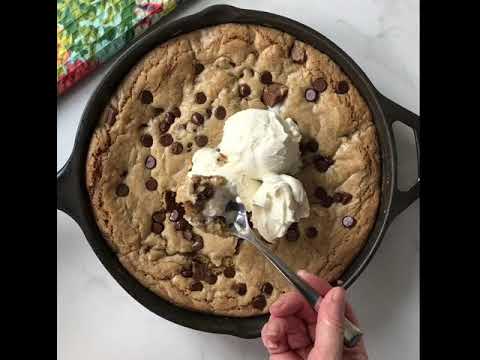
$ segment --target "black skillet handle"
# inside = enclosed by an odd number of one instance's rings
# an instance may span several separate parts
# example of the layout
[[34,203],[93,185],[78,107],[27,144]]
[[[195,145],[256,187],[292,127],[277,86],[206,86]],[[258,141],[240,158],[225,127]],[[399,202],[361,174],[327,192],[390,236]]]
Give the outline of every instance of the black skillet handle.
[[67,162],[57,174],[57,209],[62,211],[74,219],[78,224],[81,221],[79,197],[82,195],[78,192],[80,188],[78,182],[79,181],[78,177],[73,174],[72,160],[70,158]]
[[380,94],[379,98],[391,131],[393,123],[399,121],[412,128],[415,138],[417,154],[417,171],[418,177],[416,182],[408,191],[401,191],[397,188],[394,189],[394,194],[389,219],[389,223],[399,214],[411,205],[416,200],[420,197],[420,128],[420,120],[419,116],[404,108]]

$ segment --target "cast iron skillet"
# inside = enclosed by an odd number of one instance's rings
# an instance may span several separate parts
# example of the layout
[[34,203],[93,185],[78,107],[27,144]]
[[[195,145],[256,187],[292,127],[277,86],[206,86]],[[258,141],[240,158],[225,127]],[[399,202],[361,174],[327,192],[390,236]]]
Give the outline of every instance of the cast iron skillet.
[[420,183],[419,178],[415,185],[405,192],[399,191],[396,183],[397,165],[397,158],[394,139],[392,135],[392,124],[398,120],[414,129],[418,156],[419,154],[419,117],[388,99],[378,92],[363,72],[348,55],[329,40],[314,30],[288,18],[264,12],[241,9],[229,6],[217,5],[207,8],[196,14],[156,27],[133,44],[117,59],[92,95],[84,111],[77,133],[72,154],[66,164],[57,174],[57,208],[68,214],[78,223],[95,253],[105,267],[120,285],[134,298],[144,306],[161,317],[190,328],[208,332],[228,334],[246,338],[259,337],[261,328],[267,320],[267,315],[245,318],[218,316],[191,311],[172,305],[144,287],[123,267],[100,233],[93,216],[85,183],[85,164],[90,139],[102,111],[119,83],[132,67],[150,50],[175,36],[202,28],[224,23],[240,23],[264,25],[284,31],[307,43],[330,56],[344,71],[363,96],[372,112],[380,143],[382,164],[382,189],[381,202],[376,222],[364,248],[343,274],[341,278],[346,289],[352,284],[368,264],[379,245],[387,227],[395,217],[418,198]]

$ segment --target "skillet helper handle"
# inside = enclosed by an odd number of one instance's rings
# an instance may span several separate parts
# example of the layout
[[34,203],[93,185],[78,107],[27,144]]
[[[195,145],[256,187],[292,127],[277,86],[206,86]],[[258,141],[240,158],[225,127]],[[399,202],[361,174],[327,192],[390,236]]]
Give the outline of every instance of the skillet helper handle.
[[391,130],[394,123],[398,121],[408,126],[413,130],[415,139],[417,156],[417,179],[415,184],[407,191],[400,191],[396,186],[394,190],[394,197],[392,202],[391,215],[389,221],[393,220],[398,215],[411,205],[415,201],[420,197],[420,117],[412,112],[404,108],[391,100],[380,94],[379,95],[382,107]]
[[80,220],[79,209],[80,205],[78,199],[80,195],[78,192],[78,187],[75,181],[79,181],[72,172],[72,161],[68,160],[66,164],[57,173],[57,209],[62,211],[74,219],[78,224]]

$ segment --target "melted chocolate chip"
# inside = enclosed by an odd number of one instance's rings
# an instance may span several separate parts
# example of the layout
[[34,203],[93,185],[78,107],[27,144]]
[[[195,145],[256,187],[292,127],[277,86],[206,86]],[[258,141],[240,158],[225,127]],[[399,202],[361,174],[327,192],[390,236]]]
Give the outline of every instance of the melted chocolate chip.
[[215,109],[215,117],[220,120],[224,120],[226,116],[226,109],[222,106],[220,106]]
[[202,263],[198,262],[193,262],[193,277],[194,279],[199,281],[205,279],[208,269],[206,265]]
[[237,283],[233,285],[233,288],[238,294],[243,296],[244,295],[247,293],[247,288],[245,283]]
[[258,295],[252,299],[252,306],[257,309],[260,310],[264,309],[266,305],[266,300],[264,296],[262,295]]
[[305,145],[305,150],[309,151],[314,153],[318,151],[319,145],[317,141],[313,139],[310,139]]
[[261,291],[267,295],[271,295],[273,291],[273,287],[271,283],[267,282],[265,282],[262,286]]
[[242,84],[239,86],[238,93],[239,91],[239,96],[242,98],[248,97],[251,93],[251,91],[250,87],[246,84]]
[[153,222],[151,226],[151,231],[156,234],[160,234],[162,233],[164,229],[164,225],[161,223]]
[[195,74],[198,75],[202,72],[203,72],[204,68],[204,65],[200,63],[196,63],[195,66],[194,71],[195,69]]
[[174,223],[174,227],[176,231],[182,231],[188,228],[189,224],[183,217],[176,222]]
[[176,208],[176,203],[175,199],[176,197],[176,193],[172,191],[168,191],[168,189],[165,193],[165,197],[166,209],[167,212],[170,212]]
[[333,165],[334,161],[332,159],[325,157],[321,155],[318,155],[314,160],[314,165],[316,169],[320,172],[326,172],[331,165]]
[[172,112],[170,111],[165,113],[164,120],[168,125],[172,125],[174,123],[175,119],[175,114]]
[[212,285],[216,283],[217,281],[217,275],[213,274],[214,273],[210,273],[206,275],[205,280],[207,283]]
[[341,203],[344,205],[347,205],[352,199],[353,198],[351,194],[343,192],[336,192],[335,194],[334,192],[333,198],[334,202]]
[[208,137],[204,135],[199,135],[194,138],[195,142],[196,143],[198,147],[203,147],[207,145],[208,141]]
[[152,214],[152,220],[153,222],[162,223],[164,222],[166,217],[166,213],[164,209],[157,211]]
[[176,208],[172,210],[169,216],[169,220],[172,222],[176,222],[180,220],[184,216],[185,212],[183,208],[184,207],[178,206]]
[[194,241],[192,245],[192,251],[197,251],[201,250],[204,246],[203,238],[200,236],[195,234],[193,238]]
[[328,207],[327,208],[331,206],[333,202],[333,198],[327,194],[327,193],[322,187],[318,186],[315,190],[314,194],[315,196],[318,200],[321,206],[326,207]]
[[317,91],[320,93],[325,91],[327,88],[327,82],[322,78],[317,78],[312,81],[312,87]]
[[129,187],[125,184],[122,183],[118,185],[116,189],[116,195],[120,197],[124,197],[128,195],[129,193]]
[[149,155],[146,159],[145,162],[145,166],[147,169],[151,169],[155,168],[156,164],[156,160],[153,156]]
[[180,273],[183,277],[187,278],[191,278],[193,275],[193,273],[191,269],[182,269]]
[[152,108],[152,109],[154,116],[157,116],[164,112],[164,109],[162,108],[157,108],[156,107]]
[[172,109],[172,114],[173,114],[175,118],[177,118],[181,117],[181,112],[179,108],[177,107],[176,107]]
[[301,64],[305,63],[307,58],[305,49],[298,43],[296,41],[294,45],[292,48],[291,52],[291,56],[292,60],[296,63]]
[[262,96],[262,102],[269,107],[272,107],[284,100],[285,98],[288,94],[288,89],[286,86],[279,84],[272,84],[264,88]]
[[178,154],[182,153],[183,149],[183,145],[182,144],[178,142],[174,142],[171,146],[171,152],[174,154]]
[[192,241],[193,237],[193,233],[192,230],[188,229],[184,231],[183,232],[182,234],[184,239],[188,241]]
[[140,94],[140,100],[142,104],[149,104],[153,102],[153,96],[151,92],[147,90],[143,90]]
[[158,185],[157,181],[153,178],[149,178],[145,183],[147,190],[151,191],[155,191],[157,189]]
[[226,267],[223,272],[224,276],[228,278],[232,278],[234,277],[236,272],[235,273],[235,268],[232,266],[228,266],[230,267]]
[[192,114],[191,121],[194,124],[199,126],[204,124],[204,119],[203,115],[197,112],[196,112]]
[[116,121],[116,116],[118,113],[117,109],[109,105],[106,111],[106,122],[109,126],[113,126]]
[[347,81],[341,81],[337,83],[336,88],[335,90],[337,94],[346,94],[349,90],[349,85]]
[[198,104],[203,104],[205,103],[207,99],[205,94],[202,92],[200,92],[195,94],[195,102]]
[[211,108],[207,108],[206,111],[206,118],[208,119],[210,118],[212,114],[212,110]]
[[171,134],[167,133],[162,135],[161,135],[159,139],[159,143],[163,146],[165,147],[170,146],[173,142],[173,138]]
[[273,79],[272,78],[272,74],[268,71],[263,71],[260,76],[260,80],[263,84],[268,85],[270,85],[271,84]]
[[143,146],[148,148],[152,146],[153,144],[153,139],[151,135],[149,134],[143,134],[140,139],[141,142]]
[[357,222],[356,219],[351,216],[345,216],[342,220],[342,222],[343,226],[347,228],[351,228],[355,226]]
[[161,134],[165,133],[169,130],[170,126],[170,124],[169,124],[164,120],[159,123],[159,129]]
[[289,228],[287,231],[286,235],[286,239],[289,241],[294,242],[292,241],[297,241],[300,235],[300,234],[297,223],[293,223]]
[[193,291],[202,291],[203,289],[203,284],[201,282],[197,281],[198,282],[193,282],[190,286],[190,290]]
[[318,95],[317,91],[312,88],[308,88],[305,92],[304,96],[306,100],[306,101],[311,102],[315,102],[317,99]]
[[310,238],[313,238],[317,236],[318,232],[316,228],[312,226],[313,227],[308,227],[305,232],[306,236]]

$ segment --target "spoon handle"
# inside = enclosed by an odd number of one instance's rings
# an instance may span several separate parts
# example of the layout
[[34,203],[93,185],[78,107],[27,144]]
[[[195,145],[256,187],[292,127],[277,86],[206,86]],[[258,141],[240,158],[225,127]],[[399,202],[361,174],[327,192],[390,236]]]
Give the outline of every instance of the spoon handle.
[[[259,240],[253,231],[251,231],[247,234],[235,234],[238,236],[254,244],[257,248],[282,274],[305,298],[312,307],[316,310],[319,302],[321,298],[314,289],[303,280],[294,272],[289,269],[289,268],[279,257],[272,253],[271,249],[265,245],[263,241]],[[344,345],[347,347],[354,347],[360,339],[362,335],[362,331],[345,317],[344,328]]]

